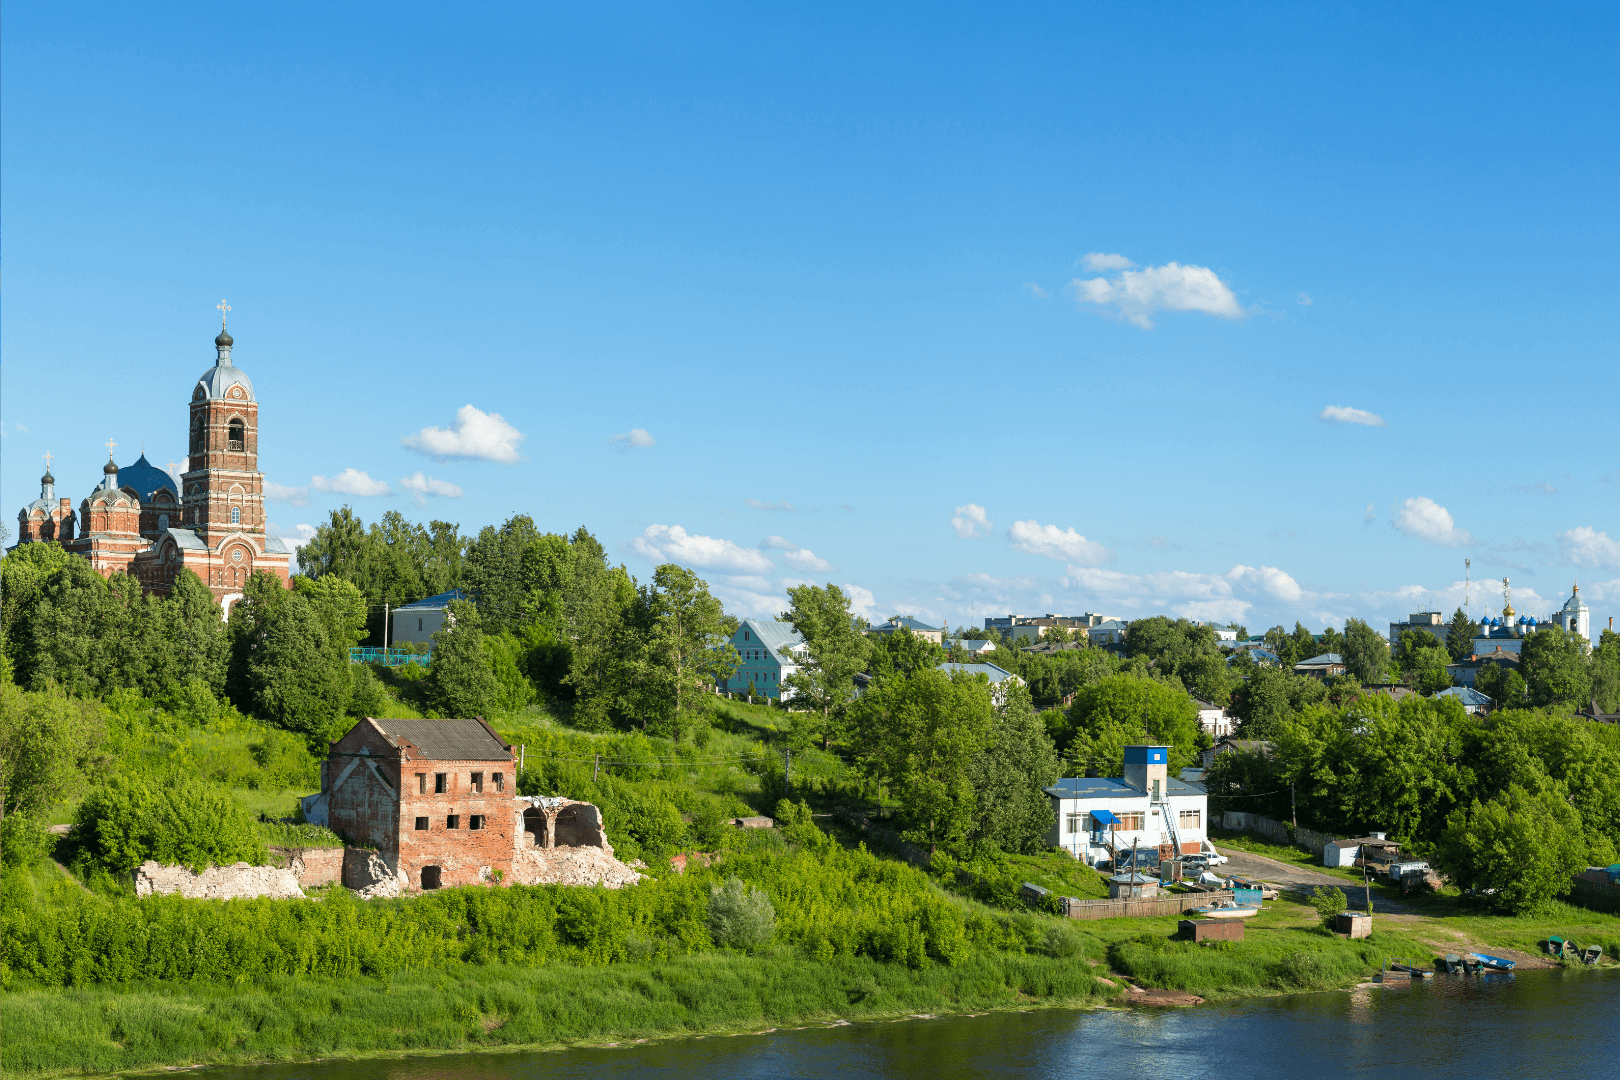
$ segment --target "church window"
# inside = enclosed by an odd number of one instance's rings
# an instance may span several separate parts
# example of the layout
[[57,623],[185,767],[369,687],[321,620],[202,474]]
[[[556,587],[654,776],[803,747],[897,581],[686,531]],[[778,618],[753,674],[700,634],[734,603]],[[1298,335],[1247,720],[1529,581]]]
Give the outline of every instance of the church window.
[[241,513],[240,508],[233,507],[231,510],[231,524],[240,524],[240,517]]
[[241,420],[232,420],[229,425],[228,434],[228,450],[243,450],[245,445],[244,438],[244,426]]
[[169,527],[169,518],[167,514],[160,514],[158,520],[158,532],[166,531]]

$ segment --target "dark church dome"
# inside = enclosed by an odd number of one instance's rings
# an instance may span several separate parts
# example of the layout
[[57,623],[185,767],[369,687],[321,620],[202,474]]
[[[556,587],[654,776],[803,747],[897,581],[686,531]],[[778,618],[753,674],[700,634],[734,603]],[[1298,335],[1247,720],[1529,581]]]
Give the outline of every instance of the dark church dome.
[[118,469],[109,462],[109,469],[117,469],[117,487],[134,489],[142,503],[149,501],[159,488],[166,487],[178,497],[178,492],[174,482],[167,472],[150,464],[143,453],[134,464]]

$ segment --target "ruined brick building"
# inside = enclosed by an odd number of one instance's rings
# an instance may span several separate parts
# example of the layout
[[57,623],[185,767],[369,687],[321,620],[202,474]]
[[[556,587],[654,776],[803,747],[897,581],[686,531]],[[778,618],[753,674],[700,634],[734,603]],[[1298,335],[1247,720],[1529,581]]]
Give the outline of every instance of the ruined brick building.
[[304,800],[305,819],[327,825],[351,844],[372,845],[404,890],[428,889],[485,882],[628,883],[637,875],[613,859],[597,806],[568,799],[518,796],[513,749],[483,720],[383,720],[367,718],[334,743],[321,768],[321,792]]
[[208,585],[226,612],[253,571],[265,569],[287,583],[292,551],[280,538],[266,533],[262,475],[258,470],[258,405],[251,379],[232,362],[233,339],[223,328],[215,340],[216,362],[196,380],[190,399],[188,453],[179,479],[147,462],[144,452],[134,464],[120,468],[109,456],[101,481],[74,511],[70,497],[57,497],[48,459],[39,498],[23,508],[18,519],[18,543],[54,541],[87,559],[103,577],[122,572],[135,576],[147,591],[165,595],[181,567],[191,569]]

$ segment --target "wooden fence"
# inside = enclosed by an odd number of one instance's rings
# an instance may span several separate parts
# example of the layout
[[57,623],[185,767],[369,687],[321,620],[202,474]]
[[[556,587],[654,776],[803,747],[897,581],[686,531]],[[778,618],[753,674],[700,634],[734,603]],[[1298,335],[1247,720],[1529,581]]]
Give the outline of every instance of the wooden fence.
[[1230,890],[1217,890],[1208,892],[1173,894],[1150,899],[1090,899],[1062,898],[1061,902],[1066,915],[1073,919],[1097,919],[1123,917],[1150,917],[1180,914],[1194,908],[1207,906],[1215,901],[1233,901],[1234,893]]
[[1589,870],[1574,877],[1569,902],[1593,910],[1620,913],[1620,885],[1611,884],[1607,873],[1602,870]]

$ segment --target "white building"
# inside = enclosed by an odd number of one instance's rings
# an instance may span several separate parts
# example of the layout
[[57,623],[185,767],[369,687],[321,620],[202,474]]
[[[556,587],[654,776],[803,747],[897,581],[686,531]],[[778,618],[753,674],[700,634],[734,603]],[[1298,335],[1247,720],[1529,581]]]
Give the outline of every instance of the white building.
[[1201,728],[1215,739],[1219,739],[1231,735],[1235,723],[1222,707],[1195,698]]
[[1113,851],[1147,848],[1157,850],[1161,857],[1202,852],[1207,834],[1207,796],[1203,789],[1167,775],[1169,748],[1161,746],[1126,746],[1123,778],[1065,778],[1045,791],[1052,803],[1056,821],[1047,838],[1050,846],[1062,848],[1089,865],[1111,861]]
[[432,644],[433,636],[444,624],[450,602],[467,598],[461,589],[455,589],[404,605],[394,610],[390,618],[390,646],[402,643]]
[[797,630],[789,623],[776,620],[744,619],[729,640],[738,653],[741,662],[736,672],[720,688],[734,692],[747,692],[752,682],[755,693],[772,697],[792,696],[792,690],[782,687],[783,680],[798,670],[808,646]]
[[1008,685],[1025,685],[1024,679],[992,663],[957,664],[948,662],[938,666],[938,670],[949,672],[961,671],[971,675],[984,675],[990,683],[993,703],[998,707],[1005,705]]
[[1114,619],[1108,619],[1091,628],[1087,632],[1089,641],[1095,645],[1103,645],[1120,643],[1124,641],[1128,628],[1128,623],[1122,620]]
[[961,639],[957,644],[967,653],[971,656],[987,655],[995,650],[997,643],[986,639]]

